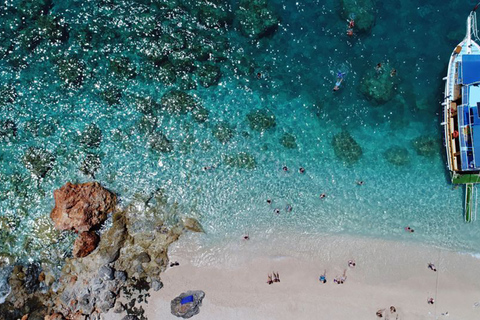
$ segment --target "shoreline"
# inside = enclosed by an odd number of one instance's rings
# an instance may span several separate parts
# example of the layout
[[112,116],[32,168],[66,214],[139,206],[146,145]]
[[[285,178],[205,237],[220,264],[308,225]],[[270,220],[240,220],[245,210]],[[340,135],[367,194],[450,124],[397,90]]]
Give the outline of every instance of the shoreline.
[[[321,314],[322,318],[341,319],[374,319],[377,310],[386,309],[384,319],[440,319],[448,315],[451,319],[470,319],[480,316],[480,307],[475,307],[479,299],[480,279],[472,277],[480,266],[480,260],[470,255],[408,243],[357,238],[345,236],[322,236],[322,248],[311,246],[310,255],[291,254],[296,244],[292,242],[290,247],[281,247],[281,239],[275,239],[269,244],[253,250],[254,240],[240,240],[236,245],[229,243],[223,251],[218,248],[200,248],[193,245],[202,235],[186,234],[169,248],[169,261],[180,261],[180,266],[167,269],[161,276],[164,288],[157,292],[150,292],[149,304],[144,304],[145,314],[149,319],[178,319],[170,313],[170,301],[183,292],[190,290],[203,290],[206,295],[199,313],[194,319],[290,319],[297,317],[312,319]],[[268,273],[280,272],[281,283],[266,284]],[[347,279],[343,285],[333,284],[333,278],[341,275],[345,269]],[[321,284],[317,278],[327,270],[327,284]],[[438,270],[434,272],[426,268],[429,262],[434,262]],[[349,268],[346,262],[355,258],[356,268]],[[432,296],[436,303],[430,306],[426,300]],[[395,306],[398,312],[390,314],[389,306]],[[207,263],[215,260],[215,254],[219,255],[216,263]]]

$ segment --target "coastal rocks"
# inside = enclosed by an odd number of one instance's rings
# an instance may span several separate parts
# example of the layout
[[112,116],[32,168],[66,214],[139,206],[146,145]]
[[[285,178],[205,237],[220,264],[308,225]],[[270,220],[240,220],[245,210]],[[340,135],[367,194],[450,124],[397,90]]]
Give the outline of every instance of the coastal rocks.
[[114,210],[117,202],[116,195],[104,188],[97,182],[90,182],[82,184],[73,184],[68,182],[62,187],[54,191],[55,206],[50,215],[55,224],[55,227],[60,230],[74,230],[78,232],[87,231],[105,221],[107,214]]
[[93,231],[87,232],[82,232],[75,240],[72,253],[75,258],[82,258],[90,254],[94,250],[95,250],[101,238]]
[[288,149],[296,149],[297,147],[296,140],[295,136],[289,133],[284,133],[280,141],[283,146]]
[[441,147],[441,142],[432,135],[424,135],[426,136],[421,136],[417,138],[412,141],[412,144],[418,155],[429,157],[436,155],[439,151]]
[[256,168],[256,161],[254,157],[250,154],[245,152],[239,152],[239,153],[232,155],[226,155],[223,159],[225,164],[231,167],[241,169],[249,169],[251,170]]
[[44,149],[37,147],[29,147],[25,152],[23,158],[23,162],[25,166],[32,174],[38,178],[44,178],[46,175],[52,168],[55,161],[55,157],[48,151]]
[[402,166],[406,165],[410,162],[410,158],[408,150],[406,148],[398,146],[394,146],[389,148],[383,153],[384,158],[390,163],[396,166]]
[[366,73],[361,80],[359,88],[361,93],[370,101],[377,105],[381,105],[387,102],[393,98],[396,92],[397,77],[391,77],[390,72],[391,68],[387,65],[383,65],[382,67],[378,68],[374,68]]
[[[177,297],[171,301],[171,313],[178,317],[185,318],[190,318],[199,313],[203,298],[205,297],[205,293],[199,290],[197,291],[188,291],[181,294]],[[182,299],[192,296],[191,302],[187,302],[182,305]]]
[[276,119],[274,114],[270,111],[266,109],[260,109],[249,112],[246,117],[249,123],[251,129],[255,131],[262,132],[275,127],[276,125]]
[[162,96],[161,100],[161,104],[162,108],[168,112],[168,113],[176,115],[180,115],[185,114],[194,109],[196,104],[194,98],[190,95],[182,91],[177,90],[173,90],[168,92]]
[[238,9],[236,10],[235,14],[238,20],[240,32],[245,36],[254,39],[259,39],[266,36],[272,35],[277,29],[280,22],[279,18],[269,5],[268,0],[240,0]]
[[376,7],[375,0],[341,0],[341,14],[343,19],[348,20],[353,17],[355,21],[355,30],[359,32],[368,32],[373,26],[375,22],[375,11]]
[[347,165],[351,165],[358,161],[361,157],[363,153],[361,147],[347,131],[343,131],[335,135],[332,140],[332,145],[334,149],[335,154],[340,160],[344,161]]
[[193,218],[184,218],[183,221],[183,226],[188,230],[195,232],[203,233],[205,231],[199,222],[199,221]]
[[197,71],[197,76],[199,81],[201,85],[207,88],[211,86],[216,85],[221,77],[221,72],[219,67],[210,63],[204,63]]
[[216,124],[212,130],[212,134],[220,143],[224,144],[230,141],[234,136],[234,131],[232,127],[226,122],[219,122],[221,123]]

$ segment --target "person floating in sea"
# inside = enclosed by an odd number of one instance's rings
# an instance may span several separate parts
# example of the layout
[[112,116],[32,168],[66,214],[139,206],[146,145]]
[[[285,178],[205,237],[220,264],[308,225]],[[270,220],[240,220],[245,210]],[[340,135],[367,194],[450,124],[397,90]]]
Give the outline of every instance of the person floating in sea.
[[285,172],[289,171],[288,170],[288,167],[287,166],[283,166],[282,170]]
[[391,77],[394,77],[396,74],[396,69],[392,68],[390,74]]
[[271,285],[272,283],[273,285],[272,275],[269,274],[268,277],[267,284]]
[[250,240],[248,233],[244,235],[243,238],[245,240]]
[[268,204],[272,204],[272,200],[271,199],[267,199],[266,201]]
[[275,207],[274,211],[277,215],[278,214],[280,213],[280,209],[276,208]]
[[320,193],[320,198],[323,199],[327,196],[325,195],[327,194],[323,193],[321,195]]
[[429,269],[435,272],[437,271],[437,270],[434,264],[433,263],[429,263],[428,266]]
[[364,181],[359,180],[355,182],[357,183],[356,184],[360,186],[364,184]]
[[299,168],[299,173],[304,174],[305,173],[305,169],[302,167]]
[[346,73],[344,72],[339,71],[337,74],[336,82],[334,87],[333,90],[334,91],[338,91],[340,88],[340,86],[344,79],[344,77]]
[[287,204],[285,209],[287,213],[288,212],[291,212],[292,210],[292,206],[289,204]]
[[346,32],[347,36],[352,37],[354,34],[354,32],[352,28],[348,28]]
[[379,73],[382,71],[383,71],[383,66],[381,62],[379,63],[375,66],[375,69],[378,74]]
[[259,71],[256,76],[257,76],[257,79],[261,79],[262,77],[262,75]]
[[412,233],[414,232],[414,229],[413,229],[408,226],[404,228],[405,230],[406,231]]

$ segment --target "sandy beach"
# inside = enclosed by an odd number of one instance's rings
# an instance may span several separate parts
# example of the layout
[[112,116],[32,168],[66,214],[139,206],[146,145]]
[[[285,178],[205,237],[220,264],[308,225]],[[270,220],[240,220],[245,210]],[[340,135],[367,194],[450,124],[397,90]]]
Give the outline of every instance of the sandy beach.
[[[193,319],[376,319],[377,310],[385,309],[383,319],[478,319],[480,315],[480,278],[476,276],[480,266],[480,260],[468,254],[462,254],[416,244],[339,236],[297,236],[302,248],[310,247],[310,251],[296,251],[297,242],[288,244],[281,238],[272,239],[267,243],[255,243],[255,237],[247,241],[239,239],[237,244],[229,243],[221,248],[202,248],[194,239],[205,235],[188,234],[173,245],[170,251],[171,261],[178,261],[180,266],[170,268],[161,276],[165,287],[157,292],[151,292],[145,315],[150,319],[178,319],[170,313],[170,301],[181,293],[190,290],[203,290],[206,294],[199,314]],[[281,282],[268,285],[266,277],[274,271],[279,272]],[[345,269],[347,278],[344,284],[335,284],[332,279],[343,274]],[[321,284],[317,278],[326,270],[327,283]],[[429,270],[427,264],[433,261],[438,271]],[[350,269],[347,262],[355,258],[356,266]],[[426,303],[429,297],[436,299],[433,305]],[[394,306],[397,312],[391,314],[389,306]]]

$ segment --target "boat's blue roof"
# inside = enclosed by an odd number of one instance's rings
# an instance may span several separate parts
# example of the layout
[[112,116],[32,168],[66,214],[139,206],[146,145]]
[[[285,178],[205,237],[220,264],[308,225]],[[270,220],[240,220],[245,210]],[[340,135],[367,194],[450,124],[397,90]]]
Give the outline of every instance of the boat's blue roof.
[[479,170],[480,168],[480,115],[479,111],[480,103],[480,86],[475,85],[472,85],[464,87],[463,95],[464,105],[459,110],[459,125],[462,126],[464,125],[469,127],[463,129],[460,136],[462,170],[466,171]]
[[462,55],[462,84],[466,85],[478,82],[480,82],[480,55],[468,54]]

